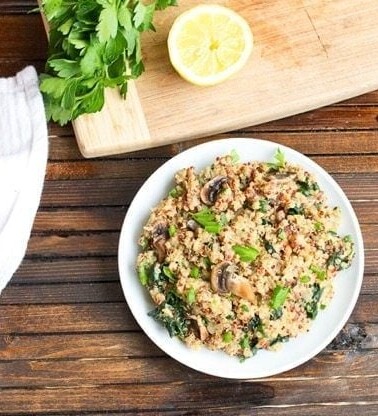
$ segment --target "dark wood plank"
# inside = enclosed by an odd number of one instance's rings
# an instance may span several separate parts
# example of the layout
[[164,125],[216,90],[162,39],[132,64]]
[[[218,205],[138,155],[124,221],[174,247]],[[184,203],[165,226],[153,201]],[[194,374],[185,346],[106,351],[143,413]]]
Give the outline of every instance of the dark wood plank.
[[[309,155],[356,154],[372,154],[378,152],[378,134],[376,130],[366,131],[338,132],[332,131],[286,132],[287,131],[275,132],[264,132],[256,137],[290,147],[304,154]],[[209,137],[151,149],[147,149],[116,156],[112,156],[112,158],[149,158],[153,157],[168,158],[173,156],[182,151],[199,144],[215,140],[242,137],[248,138],[250,135],[243,134],[238,132],[230,132]],[[50,135],[50,141],[49,158],[51,161],[68,160],[82,160],[83,158],[78,148],[75,137],[71,135],[65,137],[56,135]]]
[[18,72],[25,68],[26,66],[31,65],[35,67],[38,73],[43,72],[45,67],[45,59],[34,59],[36,58],[28,59],[27,57],[14,59],[5,59],[0,56],[0,77],[12,77]]
[[[121,228],[127,208],[119,207],[93,207],[85,209],[81,208],[77,209],[64,209],[38,210],[34,223],[33,230],[34,232],[57,231],[61,232],[70,231],[117,231]],[[367,216],[371,210],[365,209]]]
[[143,332],[125,332],[123,333],[117,333],[73,334],[45,335],[6,335],[0,336],[0,361],[31,360],[72,359],[110,358],[145,357],[149,357],[164,356],[165,355]]
[[[0,388],[21,387],[39,387],[46,386],[51,387],[64,385],[79,386],[85,383],[106,385],[111,384],[139,384],[152,379],[156,384],[196,381],[209,381],[213,378],[190,370],[186,367],[167,357],[139,358],[128,359],[124,357],[117,359],[113,358],[99,359],[43,360],[25,360],[14,362],[0,362]],[[367,351],[363,352],[327,352],[320,354],[303,365],[281,375],[276,375],[273,379],[292,380],[300,379],[307,383],[308,380],[320,377],[325,378],[332,378],[336,373],[339,378],[347,378],[352,372],[354,377],[369,378],[378,378],[378,351]],[[235,358],[235,365],[240,365],[237,358]],[[258,359],[257,356],[251,359]]]
[[119,237],[119,232],[103,232],[101,233],[86,233],[75,235],[70,234],[50,235],[31,235],[26,253],[28,257],[47,257],[68,256],[72,257],[85,256],[117,256]]
[[166,161],[165,159],[131,160],[106,160],[102,159],[98,160],[86,160],[70,162],[60,161],[62,162],[50,162],[47,167],[46,176],[47,180],[99,179],[116,178],[123,178],[128,181],[132,182],[141,177],[147,178],[151,174]]
[[124,301],[124,296],[119,282],[102,282],[100,283],[81,283],[77,284],[71,283],[65,284],[13,285],[8,285],[4,290],[0,298],[0,304],[6,305],[17,304],[54,304],[87,303],[95,303],[120,302]]
[[348,106],[330,106],[307,112],[283,119],[243,129],[240,131],[247,132],[284,131],[329,130],[375,130],[378,128],[377,110],[375,105],[371,106],[365,106],[356,108]]
[[361,231],[363,236],[364,244],[365,249],[376,249],[378,246],[378,224],[361,224]]
[[[20,59],[31,63],[37,60],[45,60],[47,56],[47,40],[41,17],[39,13],[24,15],[0,15],[0,39],[3,39],[0,43],[0,55],[2,60],[11,60]],[[17,29],[17,36],[13,35],[16,27]],[[6,76],[2,72],[0,68],[0,76]]]
[[305,383],[301,380],[278,381],[272,380],[249,382],[228,381],[184,382],[165,384],[151,384],[147,383],[134,385],[125,384],[110,386],[87,386],[78,388],[74,386],[70,386],[45,389],[18,389],[12,388],[6,389],[2,395],[2,413],[25,413],[25,408],[29,413],[40,412],[60,412],[67,410],[74,412],[97,411],[114,411],[133,412],[145,410],[154,411],[174,410],[179,411],[190,411],[195,414],[204,409],[210,409],[216,414],[217,409],[232,409],[233,407],[248,411],[254,406],[290,405],[327,404],[337,405],[346,402],[364,402],[376,404],[377,386],[377,377],[372,377],[367,384],[363,378],[336,378],[320,380],[316,379],[309,380]]
[[[63,180],[124,178],[130,181],[136,180],[142,175],[146,178],[151,174],[167,160],[163,159],[153,159],[151,160],[128,160],[126,163],[122,160],[88,160],[68,162],[50,162],[47,167],[46,180]],[[378,173],[378,156],[374,155],[356,156],[343,155],[339,156],[314,156],[312,159],[330,173]]]
[[361,224],[376,224],[378,221],[378,201],[352,201],[353,210],[354,209],[358,219]]
[[376,105],[378,101],[378,91],[372,91],[372,92],[355,97],[344,101],[339,103],[339,105],[349,105],[353,106],[362,105]]
[[378,267],[378,250],[376,249],[374,250],[365,250],[365,273],[375,273]]
[[[137,330],[139,328],[131,314],[125,302],[119,302],[117,303],[102,303],[51,305],[0,305],[0,323],[1,333],[6,334],[30,334],[34,333],[45,334],[53,333],[96,332],[108,332]],[[361,294],[356,306],[350,318],[349,323],[367,323],[372,324],[378,323],[378,294]]]
[[53,333],[90,332],[123,331],[138,330],[139,328],[131,314],[125,302],[117,303],[84,304],[50,305],[0,305],[0,323],[1,333],[6,334],[26,334],[37,333],[44,334]]
[[90,282],[119,281],[117,257],[91,257],[89,258],[77,258],[39,259],[24,259],[20,267],[12,278],[11,282],[17,284],[41,284],[61,282],[70,283],[81,282],[79,283]]
[[38,6],[37,0],[3,0],[0,4],[0,14],[3,14],[8,8],[15,7],[24,7],[29,9],[30,8],[34,8]]
[[[253,138],[266,140],[290,147],[308,156],[317,155],[350,154],[348,155],[359,154],[370,154],[378,152],[378,133],[376,130],[364,131],[359,130],[346,132],[342,131],[329,131],[325,130],[315,131],[295,132],[282,130],[282,131],[247,133],[238,131],[196,140],[178,143],[179,152],[199,144],[218,139],[237,138]],[[139,156],[138,151],[134,155]]]
[[129,204],[137,191],[146,179],[146,177],[132,180],[121,179],[93,180],[61,181],[45,181],[41,202],[41,207],[62,207],[89,206],[124,205]]

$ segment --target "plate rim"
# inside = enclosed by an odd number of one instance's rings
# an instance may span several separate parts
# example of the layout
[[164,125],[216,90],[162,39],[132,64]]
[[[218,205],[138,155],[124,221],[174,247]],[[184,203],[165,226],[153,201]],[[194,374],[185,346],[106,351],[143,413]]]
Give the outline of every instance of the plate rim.
[[[244,138],[226,138],[211,140],[191,147],[170,158],[148,176],[134,196],[125,215],[120,232],[118,248],[118,269],[123,293],[127,304],[134,318],[147,337],[159,348],[173,359],[186,366],[202,373],[227,379],[254,379],[268,377],[279,374],[297,367],[313,358],[333,340],[342,329],[350,317],[356,305],[361,289],[364,274],[365,256],[363,239],[358,219],[350,202],[340,185],[336,181],[328,172],[309,157],[290,147],[276,142],[255,138]],[[338,196],[346,207],[353,224],[353,228],[356,233],[355,250],[359,255],[354,258],[357,263],[356,280],[353,291],[353,295],[348,304],[341,320],[316,347],[312,348],[311,352],[285,365],[279,366],[277,370],[268,371],[257,374],[244,374],[244,372],[237,372],[221,374],[217,371],[211,371],[186,359],[167,349],[161,338],[154,335],[135,312],[129,297],[123,270],[123,253],[125,253],[124,246],[127,240],[125,238],[127,222],[134,203],[145,191],[146,187],[157,177],[177,161],[187,155],[191,155],[210,147],[220,147],[218,157],[228,153],[223,147],[227,147],[229,152],[236,146],[247,145],[252,147],[260,144],[269,148],[273,151],[279,148],[287,155],[294,156],[300,160],[291,162],[302,166],[302,160],[314,170],[318,180],[329,182],[333,189],[337,191]],[[195,351],[186,346],[183,342],[174,338],[169,338],[167,331],[163,328],[165,332],[164,338],[174,343],[182,344],[191,356]],[[215,159],[212,155],[207,155],[207,165]],[[225,361],[232,359],[238,361],[235,357],[224,355]],[[144,223],[140,223],[138,229],[140,233]],[[189,166],[192,159],[180,168]],[[159,201],[166,197],[166,194],[160,196]],[[172,176],[164,179],[172,181]],[[211,351],[204,348],[199,351]],[[259,351],[258,354],[264,353],[266,351]],[[174,168],[173,175],[178,170]],[[218,354],[226,354],[221,352],[214,352]],[[250,157],[251,161],[258,160]],[[136,272],[135,277],[139,284]],[[255,355],[250,360],[256,359]],[[137,241],[133,241],[136,247]],[[326,193],[328,200],[330,196]],[[296,337],[291,340],[299,339]],[[159,188],[158,192],[163,190]],[[154,320],[150,319],[152,324]],[[156,325],[161,325],[155,322]]]

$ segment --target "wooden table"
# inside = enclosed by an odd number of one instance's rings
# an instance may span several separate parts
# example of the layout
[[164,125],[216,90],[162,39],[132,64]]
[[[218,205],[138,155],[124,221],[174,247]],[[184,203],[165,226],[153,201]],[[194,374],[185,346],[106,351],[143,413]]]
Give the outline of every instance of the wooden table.
[[[298,368],[275,377],[248,382],[228,381],[203,375],[178,364],[153,345],[136,324],[124,300],[117,269],[117,245],[122,221],[132,198],[145,179],[169,158],[187,148],[210,138],[108,158],[84,160],[79,152],[71,128],[49,124],[50,147],[46,181],[25,260],[0,298],[0,414],[66,415],[81,414],[98,415],[102,414],[225,415],[378,415],[378,95],[378,91],[348,101],[301,115],[216,137],[260,137],[290,146],[307,155],[330,172],[342,187],[354,206],[363,230],[366,252],[366,267],[362,291],[355,310],[341,334],[318,356]],[[46,55],[45,34],[39,14],[28,14],[36,5],[36,0],[2,0],[0,4],[0,76],[10,76],[30,63],[42,71]]]

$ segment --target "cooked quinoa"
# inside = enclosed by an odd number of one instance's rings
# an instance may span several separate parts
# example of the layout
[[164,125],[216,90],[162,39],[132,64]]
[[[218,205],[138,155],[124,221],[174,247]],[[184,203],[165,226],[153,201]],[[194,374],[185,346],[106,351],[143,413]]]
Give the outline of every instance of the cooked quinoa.
[[319,311],[328,305],[333,295],[333,279],[339,270],[349,268],[354,254],[353,242],[350,236],[340,236],[337,232],[340,220],[340,208],[328,206],[324,193],[319,187],[314,176],[299,166],[287,163],[282,152],[278,149],[273,163],[252,162],[239,164],[235,153],[217,158],[212,165],[198,172],[192,166],[181,170],[175,176],[175,186],[169,193],[152,211],[139,240],[141,251],[137,259],[137,269],[140,281],[146,288],[157,307],[148,314],[164,325],[172,336],[177,336],[193,349],[203,346],[243,358],[251,357],[259,349],[276,349],[283,342],[308,330]]

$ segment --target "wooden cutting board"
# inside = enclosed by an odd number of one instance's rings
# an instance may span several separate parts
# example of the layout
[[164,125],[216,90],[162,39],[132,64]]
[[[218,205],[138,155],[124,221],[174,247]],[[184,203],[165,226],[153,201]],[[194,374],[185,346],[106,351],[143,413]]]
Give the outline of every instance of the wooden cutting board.
[[[378,89],[378,0],[247,0],[195,1],[179,0],[180,6],[157,13],[155,23],[157,31],[145,34],[143,41],[143,49],[146,71],[130,88],[128,99],[123,101],[116,90],[107,91],[106,104],[100,113],[82,116],[73,123],[79,147],[85,157],[103,156],[148,148],[250,126],[313,109]],[[178,14],[194,5],[205,3],[218,3],[231,8],[238,12],[249,22],[254,34],[255,47],[248,64],[233,78],[217,86],[211,87],[198,87],[190,85],[176,74],[169,62],[166,41],[169,29]]]

